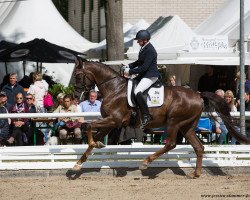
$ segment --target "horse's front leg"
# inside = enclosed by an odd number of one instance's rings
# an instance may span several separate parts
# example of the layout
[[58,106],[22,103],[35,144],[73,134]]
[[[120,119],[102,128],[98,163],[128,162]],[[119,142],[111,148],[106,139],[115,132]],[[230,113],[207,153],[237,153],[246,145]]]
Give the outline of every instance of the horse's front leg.
[[96,144],[93,139],[92,130],[91,125],[89,124],[83,124],[83,126],[81,127],[86,133],[88,140],[88,147],[87,149],[81,157],[77,162],[73,168],[73,170],[79,170],[81,169],[81,165],[84,161],[85,163],[87,159],[90,154],[95,146],[96,146]]
[[[98,134],[96,138],[96,142],[97,141],[96,143],[93,138],[92,129],[96,127],[95,125],[98,124],[96,123],[102,120],[99,120],[95,123],[87,124],[83,124],[82,129],[84,129],[87,135],[88,141],[88,147],[87,149],[81,157],[77,162],[73,168],[73,170],[80,170],[81,168],[82,163],[85,162],[95,146],[97,148],[104,147],[102,143],[98,141],[101,137],[103,137],[109,133],[112,128],[103,128]],[[105,117],[102,121],[107,122],[105,123],[109,123],[110,119],[108,120],[107,121]]]

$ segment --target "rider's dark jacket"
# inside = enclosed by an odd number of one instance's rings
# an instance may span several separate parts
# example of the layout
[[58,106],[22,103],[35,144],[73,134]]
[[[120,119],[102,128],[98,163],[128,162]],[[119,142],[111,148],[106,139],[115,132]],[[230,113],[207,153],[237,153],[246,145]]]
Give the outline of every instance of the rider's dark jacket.
[[139,53],[138,60],[134,62],[129,64],[130,71],[129,69],[129,75],[136,74],[138,74],[137,79],[140,81],[142,78],[159,77],[159,72],[157,68],[157,53],[155,49],[151,43],[149,43],[141,49]]

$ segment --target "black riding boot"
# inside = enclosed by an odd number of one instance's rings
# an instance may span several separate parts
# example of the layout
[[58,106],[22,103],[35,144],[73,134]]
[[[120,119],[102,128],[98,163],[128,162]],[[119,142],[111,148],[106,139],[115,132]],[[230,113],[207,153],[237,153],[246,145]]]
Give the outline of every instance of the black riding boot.
[[142,128],[144,128],[152,119],[151,115],[149,113],[147,104],[146,100],[141,92],[137,93],[136,97],[137,103],[140,109],[142,116]]

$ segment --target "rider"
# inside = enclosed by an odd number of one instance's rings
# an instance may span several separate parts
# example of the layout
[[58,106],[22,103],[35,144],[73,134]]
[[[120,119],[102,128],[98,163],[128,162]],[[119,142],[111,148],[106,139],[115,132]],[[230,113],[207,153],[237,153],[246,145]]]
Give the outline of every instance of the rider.
[[148,111],[147,102],[143,95],[143,92],[148,89],[151,85],[157,81],[160,74],[157,68],[157,53],[155,49],[151,43],[149,41],[151,37],[149,32],[146,30],[142,30],[138,31],[134,40],[137,40],[137,42],[141,47],[138,57],[138,60],[128,65],[128,69],[126,67],[124,72],[126,75],[139,74],[136,78],[139,82],[137,86],[134,91],[137,103],[141,111],[142,117],[142,126],[145,127],[149,122],[152,118]]

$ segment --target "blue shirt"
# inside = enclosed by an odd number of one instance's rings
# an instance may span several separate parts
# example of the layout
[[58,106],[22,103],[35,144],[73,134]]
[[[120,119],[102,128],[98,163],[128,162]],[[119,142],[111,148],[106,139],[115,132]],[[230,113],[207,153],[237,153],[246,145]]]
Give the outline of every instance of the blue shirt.
[[100,112],[101,102],[98,100],[94,100],[96,101],[92,104],[89,100],[87,100],[83,101],[81,104],[80,102],[81,111],[84,112]]

